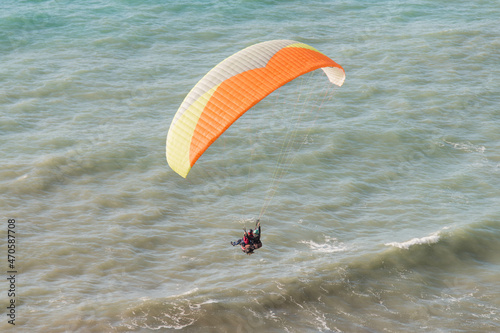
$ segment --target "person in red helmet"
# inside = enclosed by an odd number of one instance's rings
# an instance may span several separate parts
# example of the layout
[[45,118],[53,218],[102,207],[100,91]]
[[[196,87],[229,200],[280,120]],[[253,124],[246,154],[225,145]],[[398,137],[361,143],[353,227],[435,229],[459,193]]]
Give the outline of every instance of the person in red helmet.
[[246,227],[244,230],[243,242],[241,243],[241,247],[243,252],[249,255],[252,253],[253,253],[254,248],[253,245],[253,232],[251,228],[247,234]]

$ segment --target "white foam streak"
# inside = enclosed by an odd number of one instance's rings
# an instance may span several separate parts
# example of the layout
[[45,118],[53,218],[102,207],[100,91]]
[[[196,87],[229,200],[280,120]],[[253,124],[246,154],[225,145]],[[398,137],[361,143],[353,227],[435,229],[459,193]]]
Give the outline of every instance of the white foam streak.
[[391,242],[384,245],[389,246],[397,247],[401,249],[408,249],[412,246],[416,245],[429,244],[433,244],[438,242],[440,238],[440,233],[439,231],[427,236],[420,238],[414,238],[410,240],[403,242]]
[[336,242],[336,238],[332,238],[327,236],[325,238],[325,243],[317,243],[313,241],[302,241],[299,243],[307,244],[311,250],[312,249],[315,252],[332,253],[337,252],[341,252],[346,251],[347,247],[342,243],[340,243]]
[[444,141],[445,143],[451,146],[455,149],[460,150],[467,152],[475,152],[484,153],[486,149],[484,146],[479,145],[475,145],[469,142],[461,143],[456,143],[445,140]]

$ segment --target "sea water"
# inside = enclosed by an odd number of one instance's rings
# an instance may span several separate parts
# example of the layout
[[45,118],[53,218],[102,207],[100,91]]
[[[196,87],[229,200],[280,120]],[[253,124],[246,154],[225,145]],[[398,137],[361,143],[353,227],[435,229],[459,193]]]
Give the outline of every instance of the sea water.
[[[0,287],[1,331],[44,332],[500,332],[500,68],[499,2],[493,1],[189,1],[6,1],[0,3],[0,163],[2,283]],[[285,168],[278,163],[284,130],[296,123],[286,112],[295,105],[293,93],[286,90],[278,96],[287,105],[275,112],[272,95],[243,117],[205,153],[185,180],[173,172],[165,161],[165,140],[171,120],[184,97],[202,76],[223,59],[252,44],[275,39],[292,39],[311,45],[341,64],[346,72],[346,80],[316,112],[307,113],[297,128]],[[261,218],[263,247],[250,257],[229,244]],[[329,85],[320,75],[314,84]],[[273,176],[276,169],[286,171],[279,177]],[[306,92],[315,102],[316,90]]]

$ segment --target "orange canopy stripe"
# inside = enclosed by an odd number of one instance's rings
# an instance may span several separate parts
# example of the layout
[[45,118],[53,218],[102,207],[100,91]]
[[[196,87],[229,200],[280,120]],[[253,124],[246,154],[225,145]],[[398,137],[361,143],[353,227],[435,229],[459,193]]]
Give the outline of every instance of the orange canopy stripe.
[[328,57],[316,51],[300,47],[288,47],[280,50],[272,57],[266,67],[250,70],[234,76],[222,82],[213,94],[206,105],[197,124],[192,138],[189,157],[191,167],[198,159],[215,140],[242,115],[261,100],[278,88],[305,73],[327,66],[341,67]]

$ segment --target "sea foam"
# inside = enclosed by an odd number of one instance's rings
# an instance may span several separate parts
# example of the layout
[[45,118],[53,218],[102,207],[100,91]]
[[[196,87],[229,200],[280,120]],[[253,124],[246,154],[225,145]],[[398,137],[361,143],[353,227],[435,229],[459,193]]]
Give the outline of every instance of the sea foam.
[[341,252],[346,251],[347,247],[342,243],[337,242],[337,239],[335,238],[330,237],[326,236],[325,238],[325,242],[323,243],[317,243],[311,240],[309,241],[300,241],[300,243],[307,244],[311,250],[315,252],[332,253],[337,252]]
[[401,249],[409,249],[411,246],[416,245],[429,244],[433,244],[437,243],[440,239],[440,231],[438,231],[427,236],[419,238],[413,238],[407,241],[403,242],[391,242],[384,245],[389,246],[397,247]]

